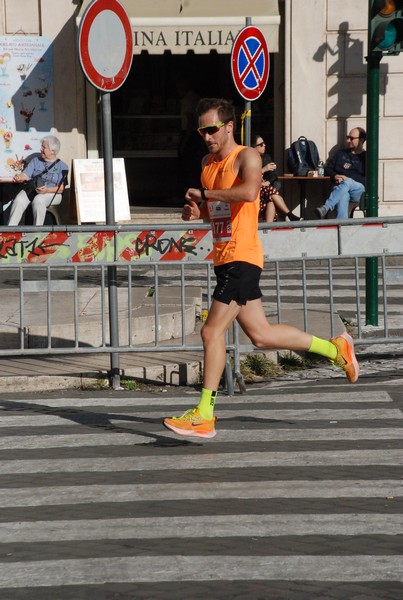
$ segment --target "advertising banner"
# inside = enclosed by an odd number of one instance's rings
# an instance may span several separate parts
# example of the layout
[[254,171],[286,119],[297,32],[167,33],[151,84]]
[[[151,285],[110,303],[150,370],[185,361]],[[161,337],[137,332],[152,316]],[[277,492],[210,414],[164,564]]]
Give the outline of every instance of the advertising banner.
[[52,42],[51,38],[44,37],[20,36],[0,36],[0,180],[10,180],[24,168],[26,161],[40,151],[40,139],[50,132],[54,124],[53,91],[53,63]]

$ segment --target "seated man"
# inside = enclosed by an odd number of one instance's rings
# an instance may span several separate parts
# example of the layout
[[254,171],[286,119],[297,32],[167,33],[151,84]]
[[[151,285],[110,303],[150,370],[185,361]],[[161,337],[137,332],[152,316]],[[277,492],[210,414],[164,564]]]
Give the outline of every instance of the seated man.
[[330,176],[336,184],[324,205],[315,209],[315,213],[320,219],[324,219],[329,212],[336,209],[338,219],[347,219],[349,215],[349,202],[359,202],[361,196],[365,189],[365,160],[366,151],[362,149],[366,139],[366,131],[359,127],[352,129],[347,136],[348,143],[347,148],[338,150],[334,156],[329,159],[325,167],[325,175]]
[[[43,184],[35,189],[32,201],[33,224],[39,226],[44,224],[47,208],[51,205],[59,205],[62,199],[62,195],[67,178],[68,170],[68,165],[57,158],[60,148],[60,142],[55,136],[49,135],[41,139],[41,156],[32,158],[22,173],[15,175],[14,181],[18,183],[24,183],[40,175],[42,180]],[[18,226],[26,210],[30,204],[30,199],[23,188],[14,199],[11,208],[8,226]]]

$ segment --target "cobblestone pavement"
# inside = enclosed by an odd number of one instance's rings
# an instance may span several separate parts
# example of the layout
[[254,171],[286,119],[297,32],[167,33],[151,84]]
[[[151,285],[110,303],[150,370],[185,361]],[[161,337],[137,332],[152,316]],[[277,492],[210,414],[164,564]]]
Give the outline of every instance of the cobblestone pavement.
[[211,441],[190,441],[176,437],[161,426],[161,416],[175,414],[195,404],[198,394],[190,388],[151,388],[137,392],[77,392],[0,395],[0,597],[4,600],[110,600],[197,600],[202,599],[285,600],[400,600],[403,596],[403,368],[397,356],[374,369],[374,360],[361,358],[363,376],[356,385],[348,385],[340,372],[321,367],[248,387],[247,395],[220,396],[217,409],[219,434]]

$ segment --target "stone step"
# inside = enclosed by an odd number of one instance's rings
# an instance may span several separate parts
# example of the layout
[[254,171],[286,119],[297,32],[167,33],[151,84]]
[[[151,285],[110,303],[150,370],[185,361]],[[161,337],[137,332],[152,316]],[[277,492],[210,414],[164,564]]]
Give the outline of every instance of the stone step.
[[148,207],[135,207],[131,206],[131,223],[136,225],[145,224],[149,225],[154,223],[163,224],[181,223],[182,219],[181,218],[182,208],[174,208]]

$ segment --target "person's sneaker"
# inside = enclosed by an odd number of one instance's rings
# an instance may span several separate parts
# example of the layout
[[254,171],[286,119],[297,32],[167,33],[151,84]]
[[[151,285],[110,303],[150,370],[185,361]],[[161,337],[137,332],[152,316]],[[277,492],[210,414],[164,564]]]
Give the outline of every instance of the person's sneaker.
[[176,434],[185,436],[194,437],[211,438],[216,435],[215,425],[217,418],[214,416],[211,420],[207,420],[202,417],[198,408],[187,410],[181,417],[164,418],[163,422],[164,426],[176,433]]
[[355,356],[353,340],[345,331],[343,334],[330,340],[337,348],[337,357],[331,362],[335,365],[341,367],[345,372],[350,383],[356,382],[359,376],[359,366]]
[[330,209],[325,205],[313,209],[316,216],[320,219],[324,219],[328,213]]

